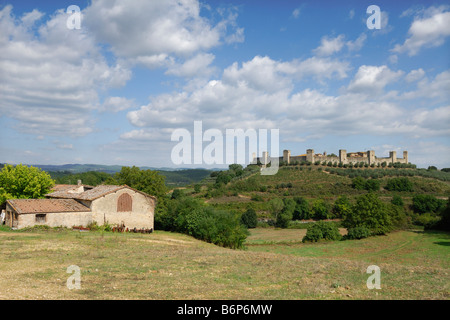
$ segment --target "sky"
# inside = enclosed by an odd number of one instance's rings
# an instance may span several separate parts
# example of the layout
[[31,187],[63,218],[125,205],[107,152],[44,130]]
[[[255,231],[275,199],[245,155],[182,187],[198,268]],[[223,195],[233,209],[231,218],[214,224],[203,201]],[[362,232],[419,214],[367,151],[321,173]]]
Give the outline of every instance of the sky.
[[[174,164],[172,152],[179,141],[172,141],[172,134],[181,127],[194,135],[194,121],[201,121],[203,130],[213,129],[225,135],[226,129],[279,130],[279,153],[288,148],[292,155],[304,154],[306,149],[338,154],[340,148],[351,152],[373,150],[378,157],[386,157],[394,150],[400,158],[407,149],[410,162],[425,168],[432,165],[442,168],[450,166],[450,6],[447,1],[285,1],[243,0],[221,1],[172,0],[12,1],[0,0],[0,163],[23,164],[66,164],[70,163],[184,168],[191,167],[221,167],[216,164]],[[378,21],[366,10],[372,5],[378,6],[380,13]],[[74,4],[81,10],[79,24],[73,11],[66,10]],[[380,28],[369,28],[377,21]]]

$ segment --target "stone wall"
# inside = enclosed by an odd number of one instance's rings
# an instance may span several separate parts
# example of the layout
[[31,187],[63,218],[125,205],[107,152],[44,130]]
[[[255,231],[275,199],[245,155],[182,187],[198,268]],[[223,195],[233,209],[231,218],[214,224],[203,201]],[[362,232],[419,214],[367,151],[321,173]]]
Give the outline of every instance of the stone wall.
[[283,157],[280,157],[280,161],[283,161],[289,164],[291,163],[308,161],[312,163],[319,161],[322,163],[325,161],[327,162],[349,164],[364,163],[369,165],[373,164],[376,165],[380,163],[386,162],[387,164],[392,163],[403,163],[408,164],[408,152],[406,151],[403,152],[403,158],[397,158],[396,151],[391,151],[389,157],[385,157],[379,158],[375,156],[375,152],[372,150],[367,151],[362,153],[362,156],[356,156],[348,155],[347,151],[343,149],[339,150],[339,156],[332,156],[324,154],[315,154],[313,149],[306,150],[306,155],[302,156],[291,156],[291,150],[283,150]]
[[[113,225],[120,225],[124,224],[128,229],[138,228],[137,229],[154,229],[154,212],[156,204],[154,199],[146,196],[138,192],[124,188],[126,189],[121,189],[116,192],[108,194],[100,198],[93,201],[90,205],[93,217],[93,221],[96,221],[98,225],[102,225],[106,223]],[[128,193],[132,198],[132,211],[126,212],[117,212],[118,197],[124,193]]]
[[92,221],[92,213],[87,211],[88,212],[62,212],[42,213],[38,213],[42,218],[37,220],[37,214],[32,213],[22,214],[15,214],[15,218],[11,221],[11,217],[14,213],[13,209],[7,206],[5,221],[5,225],[19,229],[28,227],[32,227],[36,225],[46,225],[50,227],[65,227],[70,228],[74,226],[81,226],[85,227],[89,225]]

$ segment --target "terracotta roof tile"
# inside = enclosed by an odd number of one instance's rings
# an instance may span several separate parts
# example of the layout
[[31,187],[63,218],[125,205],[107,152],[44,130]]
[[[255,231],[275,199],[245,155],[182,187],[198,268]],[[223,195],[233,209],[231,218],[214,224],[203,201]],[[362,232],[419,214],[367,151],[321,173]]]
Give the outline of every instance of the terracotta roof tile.
[[156,199],[155,197],[134,189],[125,185],[120,186],[116,185],[99,185],[89,190],[79,193],[73,193],[67,192],[71,190],[65,190],[53,192],[46,195],[47,197],[54,198],[72,199],[92,201],[108,194],[114,192],[124,188],[128,188],[134,191],[142,194],[146,196],[151,198]]
[[88,212],[91,210],[89,208],[76,201],[72,199],[16,199],[12,200],[7,200],[7,202],[13,207],[16,212],[20,214],[31,213],[43,213],[66,212]]

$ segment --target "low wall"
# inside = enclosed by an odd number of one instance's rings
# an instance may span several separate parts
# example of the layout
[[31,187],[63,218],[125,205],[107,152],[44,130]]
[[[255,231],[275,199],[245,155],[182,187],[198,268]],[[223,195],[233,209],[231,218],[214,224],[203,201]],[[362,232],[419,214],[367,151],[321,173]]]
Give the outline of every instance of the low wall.
[[57,213],[45,213],[45,222],[36,222],[36,214],[19,214],[18,217],[17,228],[19,229],[28,227],[32,227],[36,225],[46,225],[50,227],[64,227],[71,228],[74,226],[81,226],[85,227],[89,225],[92,221],[92,212],[61,212]]

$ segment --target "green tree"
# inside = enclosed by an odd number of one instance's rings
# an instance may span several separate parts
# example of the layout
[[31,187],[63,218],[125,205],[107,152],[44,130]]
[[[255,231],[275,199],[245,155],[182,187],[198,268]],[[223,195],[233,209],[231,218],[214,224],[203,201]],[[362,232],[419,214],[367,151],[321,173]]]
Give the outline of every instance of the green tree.
[[282,210],[281,211],[278,215],[276,221],[276,226],[282,228],[287,228],[289,224],[293,217],[293,214],[295,209],[296,203],[293,199],[289,198],[285,198],[283,202],[284,205]]
[[394,195],[391,201],[392,204],[398,206],[402,207],[404,204],[402,197],[398,195]]
[[400,178],[395,178],[389,179],[385,188],[386,189],[390,191],[405,191],[409,192],[413,191],[413,185],[411,181],[408,178],[404,177],[398,177]]
[[276,222],[279,213],[281,212],[284,207],[284,204],[282,200],[278,198],[274,198],[269,201],[269,205],[272,215]]
[[296,203],[295,209],[293,213],[293,220],[305,220],[310,219],[311,216],[310,212],[309,203],[306,198],[300,197],[299,197],[294,198],[294,199]]
[[436,224],[431,227],[432,229],[436,229],[441,230],[450,231],[450,196],[447,202],[447,204],[445,208],[442,212],[441,215],[441,219]]
[[440,210],[445,207],[445,201],[437,198],[431,195],[427,195],[419,194],[420,195],[415,195],[412,200],[413,201],[413,205],[412,205],[414,212],[421,214],[428,212],[431,212],[436,213]]
[[376,179],[370,179],[366,181],[365,186],[364,188],[368,191],[370,192],[373,191],[378,191],[380,188],[380,181]]
[[45,194],[49,193],[49,192],[54,185],[54,181],[47,172],[41,170],[41,169],[30,166],[31,167],[20,164],[15,166],[9,165],[4,166],[0,172],[0,204],[5,202],[8,199],[12,199],[43,198]]
[[183,191],[184,190],[178,189],[174,189],[171,196],[171,199],[177,199],[183,197],[185,195]]
[[332,211],[334,217],[337,218],[345,218],[347,214],[351,211],[351,205],[348,198],[344,195],[338,197],[333,206]]
[[255,208],[250,207],[242,214],[241,219],[241,223],[248,228],[255,228],[257,225],[257,218],[256,211],[253,209]]
[[387,208],[375,193],[369,193],[358,197],[355,204],[350,212],[346,216],[343,221],[343,226],[347,228],[364,227],[370,230],[372,234],[385,234],[391,230],[392,224]]
[[199,184],[195,184],[194,187],[194,192],[196,193],[200,193],[201,191],[201,185]]
[[142,170],[138,167],[132,166],[134,167],[122,167],[121,171],[115,174],[112,178],[107,181],[108,184],[127,185],[130,187],[156,197],[158,198],[164,196],[168,192],[167,188],[165,184],[165,176],[161,175],[158,171],[147,169],[149,170]]
[[318,221],[313,224],[307,228],[307,234],[303,237],[302,242],[310,241],[315,242],[322,240],[334,241],[343,239],[337,226],[333,222]]
[[359,190],[363,190],[365,189],[366,181],[363,177],[359,176],[356,176],[352,181],[352,187],[355,189]]
[[330,211],[328,206],[326,202],[322,199],[319,199],[315,200],[312,206],[312,213],[313,219],[319,220],[326,219],[330,218]]

